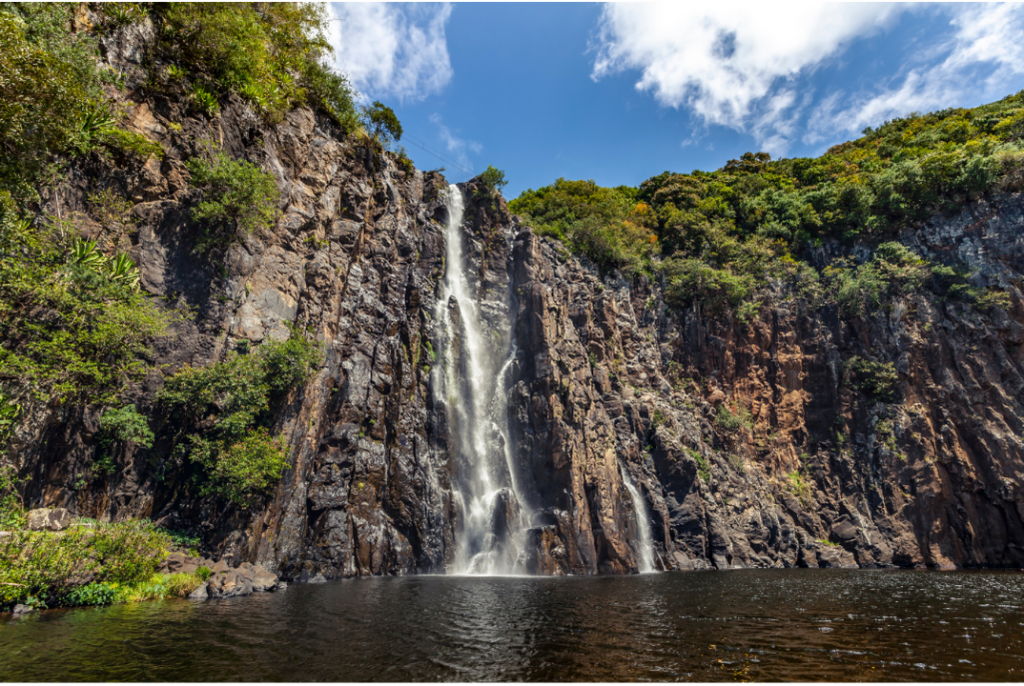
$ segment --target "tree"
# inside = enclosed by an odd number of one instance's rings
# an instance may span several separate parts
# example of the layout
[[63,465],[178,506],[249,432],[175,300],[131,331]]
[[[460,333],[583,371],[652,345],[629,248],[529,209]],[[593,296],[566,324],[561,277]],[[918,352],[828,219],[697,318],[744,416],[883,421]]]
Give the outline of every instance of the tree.
[[400,140],[403,132],[401,124],[392,109],[375,100],[371,106],[363,108],[363,124],[370,136],[387,147],[392,143]]
[[500,192],[508,183],[502,170],[497,169],[490,164],[485,171],[479,177],[480,181],[492,192]]

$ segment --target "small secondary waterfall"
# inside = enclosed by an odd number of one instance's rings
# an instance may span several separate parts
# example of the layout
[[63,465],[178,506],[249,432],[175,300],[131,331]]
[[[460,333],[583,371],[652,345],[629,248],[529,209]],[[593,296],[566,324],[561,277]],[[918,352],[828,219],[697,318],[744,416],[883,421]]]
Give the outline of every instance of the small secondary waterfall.
[[464,204],[461,189],[450,184],[446,200],[449,217],[445,233],[446,247],[445,274],[435,313],[435,321],[441,323],[440,358],[435,366],[435,391],[446,404],[455,451],[458,490],[454,494],[461,507],[462,515],[456,543],[457,549],[453,572],[467,574],[509,574],[521,571],[520,556],[528,513],[523,512],[511,459],[508,425],[508,377],[515,354],[508,342],[508,322],[503,322],[504,330],[496,330],[494,322],[484,322],[481,311],[483,293],[472,294],[463,247],[462,227]]
[[633,506],[639,531],[639,539],[637,552],[639,573],[643,574],[656,572],[654,556],[655,555],[650,523],[641,495],[631,479],[627,470],[620,463],[620,470],[624,484],[630,496]]

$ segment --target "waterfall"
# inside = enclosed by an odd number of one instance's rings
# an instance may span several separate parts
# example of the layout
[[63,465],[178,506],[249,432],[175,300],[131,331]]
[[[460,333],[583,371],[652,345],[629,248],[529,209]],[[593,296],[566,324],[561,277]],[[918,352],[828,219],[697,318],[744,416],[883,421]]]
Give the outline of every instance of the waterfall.
[[639,572],[643,574],[656,572],[653,541],[649,519],[641,496],[631,479],[627,470],[620,463],[620,470],[624,484],[630,496],[636,517],[639,536],[637,555]]
[[449,217],[445,232],[445,273],[435,311],[435,321],[441,325],[439,340],[440,357],[435,367],[435,394],[447,409],[455,460],[457,489],[453,495],[461,510],[453,572],[467,574],[511,574],[521,571],[520,556],[528,513],[523,512],[512,461],[508,425],[508,376],[514,357],[509,341],[509,322],[484,321],[481,311],[484,292],[472,293],[463,241],[462,227],[464,204],[461,189],[450,184],[446,199]]

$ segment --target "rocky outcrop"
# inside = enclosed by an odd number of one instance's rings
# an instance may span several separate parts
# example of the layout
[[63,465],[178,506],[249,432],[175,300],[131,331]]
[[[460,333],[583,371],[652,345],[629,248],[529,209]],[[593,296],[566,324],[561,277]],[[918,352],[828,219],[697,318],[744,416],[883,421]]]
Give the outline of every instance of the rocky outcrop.
[[72,517],[66,508],[40,508],[29,511],[26,515],[26,528],[33,531],[39,531],[43,530],[54,531],[61,531],[72,525]]
[[[236,567],[231,567],[223,560],[210,565],[212,574],[205,582],[189,595],[190,600],[224,599],[285,589],[287,584],[279,580],[278,576],[268,571],[261,565],[244,562]],[[205,560],[187,559],[183,562],[178,560],[170,561],[174,557],[173,553],[165,565],[171,573],[178,567],[178,571],[183,571],[198,562],[206,563],[210,561]]]
[[[971,268],[977,286],[998,285],[1010,294],[1011,306],[986,310],[927,291],[894,300],[891,307],[851,319],[831,306],[811,307],[777,283],[756,317],[747,323],[667,306],[657,279],[605,276],[509,215],[503,201],[469,182],[463,242],[482,319],[516,351],[508,389],[510,438],[524,512],[532,513],[521,563],[533,574],[629,573],[638,570],[639,521],[622,477],[627,474],[640,493],[661,569],[806,566],[810,567],[1024,565],[1024,461],[1021,454],[1024,324],[1022,299],[1024,199],[1011,194],[970,203],[958,214],[909,228],[899,239],[929,259]],[[434,317],[445,267],[443,176],[404,168],[392,155],[372,155],[311,110],[299,108],[271,127],[239,99],[224,103],[219,117],[207,120],[171,98],[131,91],[134,50],[112,41],[107,50],[130,82],[122,100],[134,128],[163,144],[167,157],[134,166],[82,165],[46,206],[79,220],[85,232],[131,250],[147,294],[191,314],[155,346],[151,373],[125,398],[153,416],[158,441],[150,452],[120,452],[115,475],[83,488],[74,485],[98,455],[98,410],[30,407],[10,446],[32,505],[58,506],[96,518],[143,516],[203,535],[207,554],[227,564],[204,589],[213,598],[269,586],[269,576],[312,582],[344,576],[446,571],[453,561],[462,513],[453,494],[461,469],[448,416],[434,383],[439,324]],[[209,365],[240,345],[284,338],[291,322],[309,331],[324,345],[326,361],[313,379],[290,394],[275,415],[274,431],[288,440],[290,468],[265,504],[245,511],[194,494],[190,472],[170,450],[170,427],[152,402],[166,375],[184,364]],[[273,172],[282,193],[281,217],[272,231],[244,237],[218,255],[196,255],[188,172],[182,162],[208,140]],[[874,400],[846,382],[844,362],[854,356],[895,364],[898,392],[892,403]],[[133,201],[133,235],[111,236],[88,215],[87,195],[96,187],[114,188]],[[820,268],[839,255],[838,246],[825,243],[814,257]]]

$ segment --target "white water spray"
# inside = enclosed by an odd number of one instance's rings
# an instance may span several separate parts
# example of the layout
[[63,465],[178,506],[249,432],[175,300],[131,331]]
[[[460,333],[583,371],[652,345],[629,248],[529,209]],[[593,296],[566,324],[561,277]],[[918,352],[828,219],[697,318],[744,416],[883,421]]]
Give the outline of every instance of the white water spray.
[[483,292],[472,295],[463,248],[462,226],[464,203],[460,188],[451,184],[446,200],[449,217],[445,232],[446,248],[445,274],[434,318],[443,325],[434,388],[447,407],[456,456],[458,490],[455,494],[463,515],[460,529],[457,533],[457,549],[453,572],[467,574],[513,574],[521,571],[520,557],[527,514],[522,511],[509,442],[507,378],[515,351],[509,350],[507,321],[504,330],[495,330],[494,322],[483,322],[480,311]]
[[620,470],[624,484],[631,498],[639,531],[639,537],[637,554],[639,573],[643,574],[656,572],[654,557],[654,547],[650,524],[641,496],[631,479],[627,470],[620,463]]

